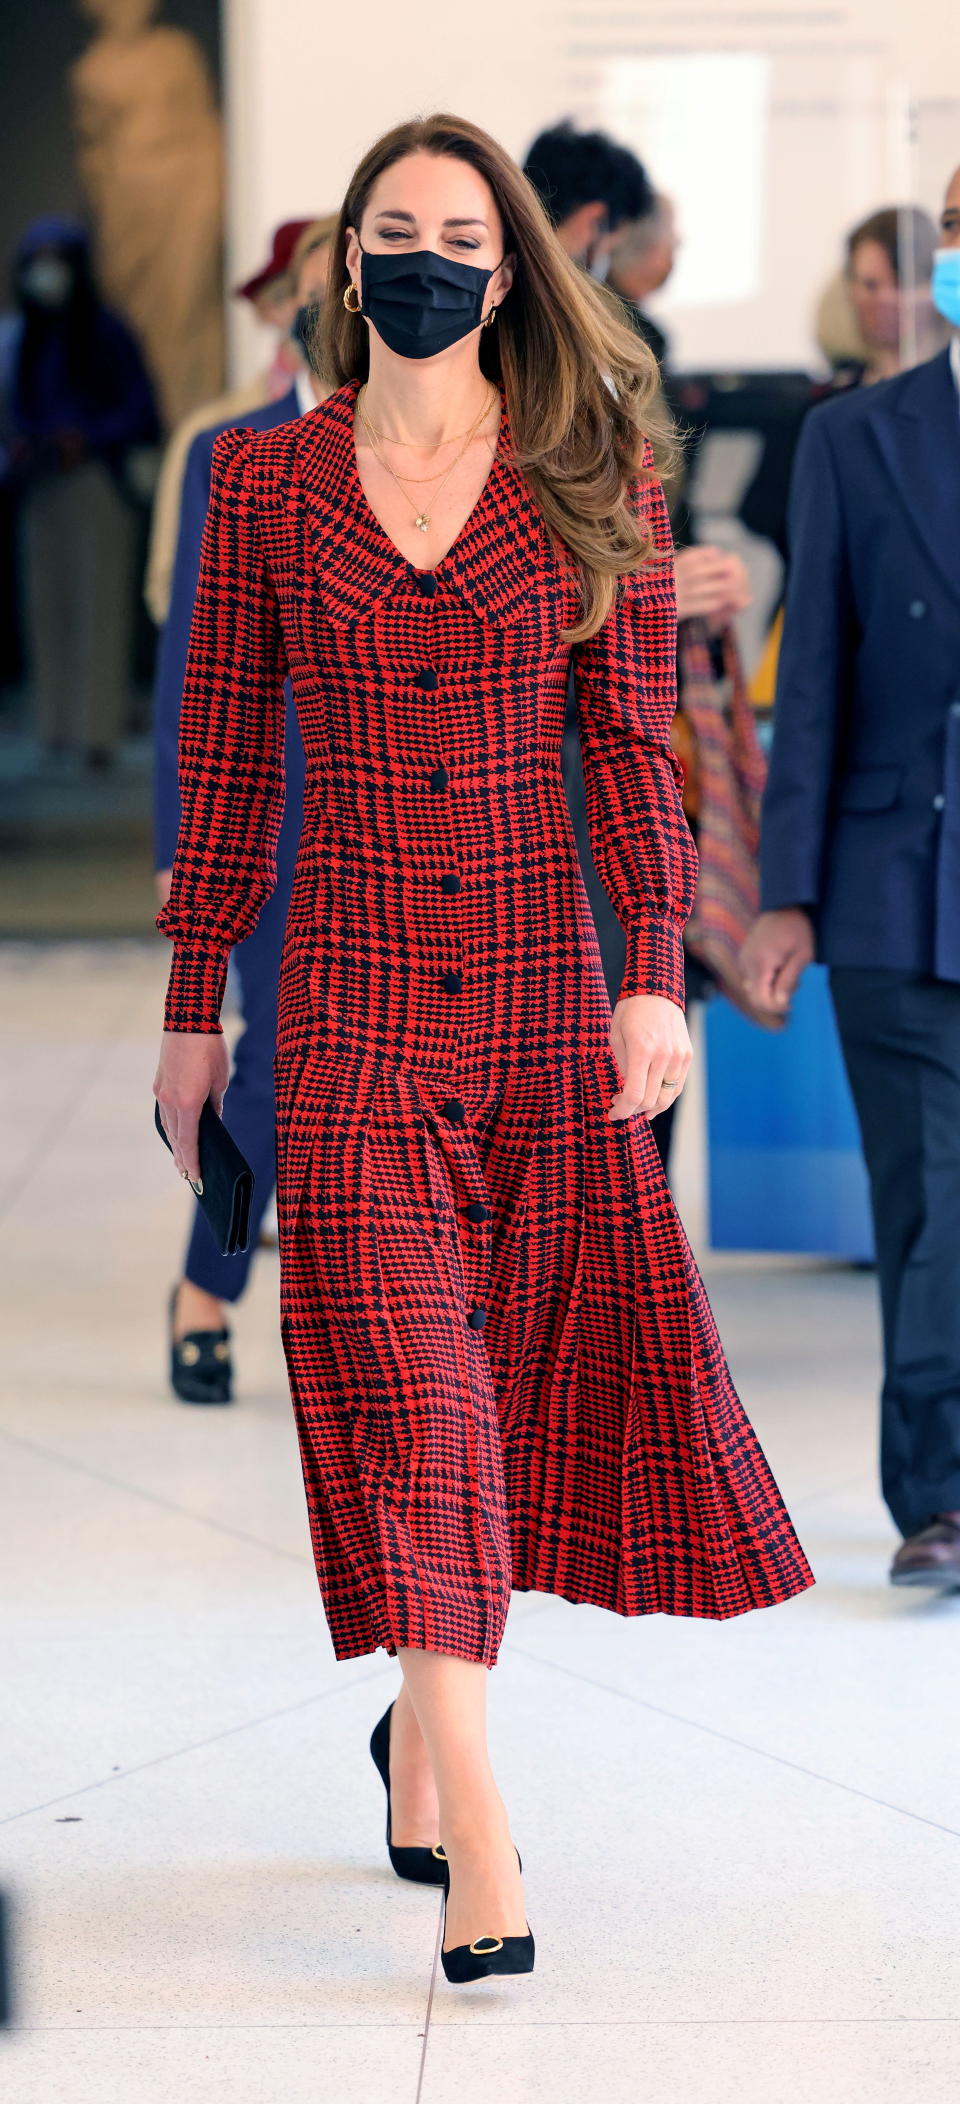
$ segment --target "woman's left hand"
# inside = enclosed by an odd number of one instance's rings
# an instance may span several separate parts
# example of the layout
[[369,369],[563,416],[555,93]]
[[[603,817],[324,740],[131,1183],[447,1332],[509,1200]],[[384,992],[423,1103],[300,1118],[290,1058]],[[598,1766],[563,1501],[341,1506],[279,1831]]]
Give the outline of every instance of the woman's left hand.
[[678,1099],[692,1062],[692,1049],[683,1012],[671,999],[652,995],[636,995],[617,1001],[611,1025],[611,1048],[622,1078],[621,1090],[611,1098],[609,1117],[614,1121],[625,1119],[639,1112],[649,1118],[667,1109]]

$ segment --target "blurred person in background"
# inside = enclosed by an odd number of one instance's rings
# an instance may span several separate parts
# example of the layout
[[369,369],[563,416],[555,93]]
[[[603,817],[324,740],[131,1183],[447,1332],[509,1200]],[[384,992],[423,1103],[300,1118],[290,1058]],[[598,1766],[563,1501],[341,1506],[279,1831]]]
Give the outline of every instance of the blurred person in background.
[[856,380],[867,364],[869,351],[860,331],[852,302],[846,272],[838,271],[830,279],[817,300],[813,331],[818,350],[830,370],[832,388],[848,385],[851,377]]
[[[193,1404],[226,1404],[233,1399],[233,1362],[225,1309],[239,1299],[247,1284],[263,1218],[273,1194],[276,1169],[276,1105],[274,1073],[281,952],[302,821],[304,773],[303,745],[288,683],[285,698],[285,800],[277,847],[277,883],[253,933],[236,946],[233,954],[244,1026],[236,1045],[224,1120],[255,1174],[248,1250],[227,1258],[221,1254],[201,1212],[195,1209],[181,1280],[172,1292],[169,1314],[169,1367],[172,1388],[182,1401]],[[166,904],[181,818],[178,749],[181,704],[209,493],[214,440],[222,429],[239,427],[262,432],[310,412],[327,392],[309,369],[303,344],[326,284],[333,219],[326,217],[302,228],[291,259],[292,310],[286,318],[294,382],[283,396],[216,423],[193,438],[187,457],[169,616],[161,637],[154,700],[155,769],[154,788],[156,883],[160,905]]]
[[761,851],[762,913],[745,946],[743,965],[754,1001],[782,1019],[802,971],[815,955],[829,967],[831,993],[870,1179],[884,1343],[880,1473],[886,1502],[903,1538],[890,1574],[894,1584],[960,1586],[960,610],[960,169],[948,188],[933,271],[933,298],[951,334],[947,350],[890,380],[839,395],[810,411],[796,455],[791,500],[787,593]]
[[[678,630],[678,688],[672,741],[684,775],[684,812],[696,838],[704,785],[712,804],[706,835],[709,846],[721,827],[725,868],[734,874],[734,897],[727,893],[722,914],[739,939],[720,948],[708,939],[712,960],[739,991],[738,946],[755,909],[760,757],[729,624],[749,602],[749,580],[741,558],[718,547],[703,545],[675,549]],[[579,134],[566,122],[539,136],[523,164],[570,259],[604,279],[633,328],[661,363],[666,337],[642,310],[642,300],[666,282],[676,256],[677,238],[672,207],[657,193],[637,156],[601,133]],[[625,965],[626,935],[591,855],[576,688],[572,676],[568,686],[562,753],[564,785],[611,1004],[615,1001]],[[686,928],[685,995],[688,1003],[705,995],[712,973],[689,947],[698,925],[695,917]],[[677,1104],[673,1104],[653,1122],[654,1138],[665,1168],[669,1163]],[[718,885],[716,860],[701,881],[700,907]],[[696,719],[707,736],[710,758],[705,775],[700,765]],[[667,484],[672,517],[680,502],[681,477],[673,474]],[[715,706],[729,677],[733,711]]]
[[138,527],[124,480],[131,454],[159,436],[155,405],[141,353],[127,326],[103,305],[93,280],[87,234],[78,223],[51,216],[37,221],[19,243],[14,269],[14,293],[20,319],[8,348],[8,462],[22,493],[24,627],[34,726],[45,755],[77,748],[91,768],[109,767],[125,728],[129,708]]
[[[937,235],[933,220],[918,207],[882,208],[857,225],[846,238],[846,266],[829,281],[817,303],[813,327],[817,345],[830,370],[830,382],[814,384],[812,400],[861,385],[873,385],[934,354],[946,341],[946,327],[931,300],[929,282]],[[770,626],[761,661],[751,683],[751,692],[765,709],[772,709],[783,621],[781,603]]]
[[580,132],[567,120],[540,133],[528,150],[523,170],[542,202],[568,256],[600,281],[606,277],[611,246],[619,230],[629,223],[646,218],[654,207],[656,197],[642,164],[631,151],[600,131]]
[[[162,627],[167,618],[179,523],[182,486],[187,457],[194,437],[201,431],[242,423],[248,412],[289,394],[302,367],[302,352],[289,333],[298,305],[296,281],[300,246],[322,223],[300,218],[281,223],[274,232],[269,257],[251,277],[235,288],[234,297],[248,301],[259,321],[275,338],[269,363],[253,379],[222,394],[198,408],[179,425],[166,447],[154,501],[144,589],[146,604],[156,626]],[[328,223],[328,239],[333,230],[333,221]]]
[[905,206],[879,209],[864,220],[847,236],[845,282],[856,326],[865,348],[864,362],[851,361],[845,369],[848,383],[870,385],[894,376],[906,367],[927,360],[945,345],[945,327],[930,297],[930,284],[937,233],[933,219],[919,207]]
[[607,283],[628,309],[633,326],[653,352],[662,371],[666,364],[667,339],[664,330],[645,310],[649,294],[660,290],[667,282],[673,270],[679,245],[675,211],[671,199],[654,192],[649,210],[617,231],[610,248]]
[[[606,283],[624,305],[631,325],[653,351],[666,382],[668,341],[662,328],[646,313],[644,303],[651,292],[664,288],[673,269],[680,244],[673,203],[650,188],[648,209],[643,216],[618,228],[609,245]],[[745,565],[737,554],[712,545],[678,545],[675,556],[679,623],[698,619],[707,623],[712,634],[718,637],[749,602],[750,588]],[[669,493],[675,526],[682,513],[683,461],[678,474],[671,478]]]

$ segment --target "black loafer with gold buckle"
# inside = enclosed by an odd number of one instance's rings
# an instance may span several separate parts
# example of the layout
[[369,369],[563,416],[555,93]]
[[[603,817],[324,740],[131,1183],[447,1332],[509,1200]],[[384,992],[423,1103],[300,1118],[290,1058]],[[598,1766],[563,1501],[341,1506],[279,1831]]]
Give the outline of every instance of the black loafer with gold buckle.
[[170,1349],[170,1380],[174,1393],[184,1402],[203,1405],[222,1405],[231,1403],[233,1370],[228,1329],[190,1331],[180,1338],[174,1338],[172,1332],[173,1301],[171,1304]]

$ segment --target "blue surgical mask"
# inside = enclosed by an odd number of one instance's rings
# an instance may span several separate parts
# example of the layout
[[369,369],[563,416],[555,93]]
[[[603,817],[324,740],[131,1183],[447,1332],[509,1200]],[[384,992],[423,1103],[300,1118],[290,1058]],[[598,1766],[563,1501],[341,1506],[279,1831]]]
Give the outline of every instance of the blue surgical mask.
[[55,254],[38,254],[25,262],[20,268],[19,281],[22,292],[30,303],[50,312],[66,306],[74,287],[74,273],[67,259]]
[[939,248],[935,253],[931,285],[932,301],[939,312],[953,327],[960,328],[960,247]]

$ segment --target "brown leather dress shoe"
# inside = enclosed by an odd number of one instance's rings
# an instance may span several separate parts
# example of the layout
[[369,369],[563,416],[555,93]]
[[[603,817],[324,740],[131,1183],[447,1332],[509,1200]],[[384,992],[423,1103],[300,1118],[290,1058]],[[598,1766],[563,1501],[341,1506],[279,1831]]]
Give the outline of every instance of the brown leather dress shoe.
[[904,1541],[894,1557],[890,1572],[891,1583],[901,1586],[922,1586],[960,1589],[960,1511],[940,1513],[926,1528]]

